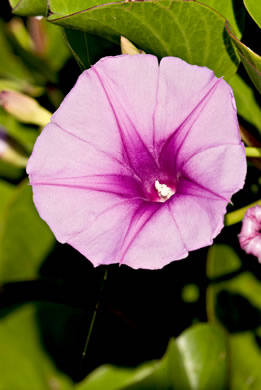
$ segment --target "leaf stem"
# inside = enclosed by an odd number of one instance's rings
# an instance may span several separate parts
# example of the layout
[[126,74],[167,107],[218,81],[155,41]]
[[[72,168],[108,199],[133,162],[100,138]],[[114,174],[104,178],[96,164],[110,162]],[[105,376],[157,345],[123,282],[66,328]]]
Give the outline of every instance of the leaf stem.
[[225,215],[225,226],[229,226],[237,223],[241,221],[243,218],[245,214],[248,209],[257,205],[260,205],[261,207],[261,199],[259,199],[259,200],[250,204],[239,209],[229,213]]
[[100,304],[101,295],[104,287],[105,282],[107,278],[108,271],[106,267],[104,274],[103,280],[101,285],[99,295],[92,317],[88,333],[84,347],[82,355],[83,360],[85,359],[87,350],[92,333],[95,321]]
[[250,157],[261,158],[261,148],[253,147],[245,147],[246,155],[248,157]]

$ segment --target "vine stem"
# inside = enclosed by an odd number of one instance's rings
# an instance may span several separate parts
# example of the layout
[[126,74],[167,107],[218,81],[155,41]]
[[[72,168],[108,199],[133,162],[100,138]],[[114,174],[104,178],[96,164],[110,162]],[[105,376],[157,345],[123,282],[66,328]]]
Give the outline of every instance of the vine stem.
[[259,200],[248,205],[237,210],[231,212],[225,215],[225,226],[229,226],[237,223],[241,221],[243,218],[248,208],[253,207],[257,205],[260,205],[261,207],[261,199],[259,199]]
[[82,355],[82,359],[84,360],[86,356],[87,350],[89,344],[93,329],[98,310],[100,305],[101,295],[104,288],[105,281],[107,280],[108,271],[106,267],[104,274],[99,293],[99,295],[92,317],[88,333],[84,347]]
[[261,148],[255,147],[245,147],[246,155],[248,157],[250,157],[261,158]]

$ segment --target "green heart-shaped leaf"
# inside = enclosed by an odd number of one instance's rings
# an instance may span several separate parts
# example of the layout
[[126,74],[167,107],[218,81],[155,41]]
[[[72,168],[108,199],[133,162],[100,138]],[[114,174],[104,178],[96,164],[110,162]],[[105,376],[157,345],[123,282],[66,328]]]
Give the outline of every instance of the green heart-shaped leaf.
[[1,215],[0,236],[0,280],[3,282],[27,279],[32,279],[37,276],[39,267],[49,251],[53,244],[54,240],[53,236],[48,227],[40,218],[34,206],[32,199],[32,191],[30,186],[25,182],[18,187],[9,201],[7,206]]
[[227,388],[228,360],[226,340],[225,333],[218,327],[207,324],[199,324],[188,329],[177,338],[177,345],[181,355],[189,383],[189,387],[181,386],[178,381],[175,380],[175,366],[173,363],[173,369],[174,389],[199,390],[222,390]]
[[238,40],[231,29],[231,28],[228,22],[226,22],[226,29],[228,33],[236,47],[239,55],[246,70],[251,80],[259,92],[261,93],[261,57],[254,52],[240,41]]
[[257,0],[243,0],[246,8],[249,13],[254,20],[258,25],[261,29],[261,2]]
[[44,390],[51,389],[68,390],[73,388],[70,380],[56,370],[53,364],[44,351],[41,342],[37,327],[37,321],[35,317],[35,306],[31,305],[26,305],[0,318],[0,359],[1,363],[0,368],[0,389],[24,390]]
[[230,336],[229,341],[230,356],[231,360],[230,371],[230,383],[229,390],[261,390],[261,351],[256,342],[254,336],[251,332],[245,332],[243,333],[235,334]]
[[245,16],[245,10],[243,5],[241,1],[235,0],[237,1],[231,0],[201,0],[200,2],[205,4],[211,7],[217,11],[228,20],[236,34],[237,38],[241,38],[244,26]]
[[47,20],[68,28],[77,29],[101,36],[119,44],[121,34],[147,53],[153,53],[159,57],[168,56],[177,56],[190,63],[208,67],[214,70],[216,75],[228,78],[234,74],[237,68],[239,60],[235,51],[225,30],[225,18],[209,7],[195,1],[166,0],[156,1],[112,2],[103,4],[98,0],[90,2],[87,9],[85,1],[72,2],[68,0],[61,2],[57,0],[49,0],[51,14]]
[[213,325],[205,324],[199,324],[188,329],[179,336],[175,342],[174,338],[170,340],[166,353],[160,361],[149,362],[142,365],[135,369],[129,369],[111,366],[102,366],[89,375],[86,379],[76,386],[77,390],[170,390],[223,390],[226,388],[228,371],[226,337],[224,332],[219,328]]

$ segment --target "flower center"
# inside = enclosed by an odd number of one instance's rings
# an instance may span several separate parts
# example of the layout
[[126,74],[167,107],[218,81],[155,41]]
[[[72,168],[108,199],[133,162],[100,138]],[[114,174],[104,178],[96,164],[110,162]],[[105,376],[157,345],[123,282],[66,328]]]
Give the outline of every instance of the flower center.
[[170,198],[175,192],[176,191],[172,189],[165,184],[161,184],[157,179],[155,182],[155,188],[157,192],[160,199],[160,202],[164,202]]

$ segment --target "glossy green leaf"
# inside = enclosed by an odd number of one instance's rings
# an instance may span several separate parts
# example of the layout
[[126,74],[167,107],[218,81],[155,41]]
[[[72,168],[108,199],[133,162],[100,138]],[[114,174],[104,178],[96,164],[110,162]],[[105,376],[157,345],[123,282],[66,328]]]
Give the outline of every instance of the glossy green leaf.
[[82,382],[75,388],[78,390],[104,390],[102,389],[111,390],[149,390],[153,389],[164,390],[171,390],[170,385],[163,385],[166,380],[164,377],[160,380],[155,372],[157,370],[159,362],[148,362],[135,369],[121,368],[107,365],[99,368],[92,373]]
[[256,98],[255,94],[252,88],[237,74],[236,74],[229,80],[229,84],[232,86],[236,102],[238,113],[243,118],[250,123],[256,127],[261,134],[261,107],[259,103]]
[[[221,321],[218,314],[218,309],[217,300],[218,296],[221,292],[225,292],[237,298],[237,302],[242,303],[247,304],[247,307],[233,307],[234,312],[223,313],[222,320],[226,319],[226,315],[229,319],[234,316],[240,316],[240,310],[242,310],[242,316],[244,316],[247,310],[255,315],[255,311],[261,310],[261,284],[252,273],[245,271],[240,272],[241,265],[241,261],[235,251],[231,247],[224,245],[213,245],[209,251],[207,262],[207,276],[211,279],[220,278],[221,281],[211,282],[207,290],[207,309],[209,319],[213,321]],[[249,327],[254,326],[250,322]],[[245,318],[246,322],[246,327],[248,318]],[[243,324],[238,324],[238,326],[243,326]],[[249,316],[249,321],[253,321],[252,320]],[[230,278],[226,277],[230,274]]]
[[177,338],[177,345],[182,356],[184,365],[189,382],[189,387],[181,387],[178,382],[175,381],[175,370],[173,366],[174,389],[182,390],[199,390],[222,390],[227,388],[228,362],[226,339],[224,331],[218,327],[207,324],[200,324],[187,329],[182,335]]
[[255,340],[254,335],[250,332],[245,332],[230,336],[229,346],[230,354],[230,383],[229,390],[261,390],[261,351]]
[[225,390],[227,382],[227,353],[226,338],[224,332],[216,326],[205,324],[200,324],[190,328],[175,340],[171,338],[166,353],[160,361],[148,362],[135,369],[129,369],[110,366],[103,366],[97,369],[92,373],[82,382],[76,386],[77,390],[168,390],[210,390]]
[[51,389],[68,390],[73,388],[69,379],[57,371],[53,364],[45,353],[41,344],[40,337],[38,332],[34,305],[26,305],[5,316],[0,319],[0,362],[0,390],[44,390]]
[[[90,66],[94,64],[101,58],[107,55],[120,54],[120,51],[118,46],[98,36],[85,32],[69,29],[65,29],[65,35],[67,42],[72,54],[77,62],[79,66],[82,71],[85,69],[90,68]],[[116,51],[118,48],[118,52]]]
[[30,154],[36,139],[39,134],[37,130],[31,127],[24,125],[20,123],[12,116],[6,112],[0,106],[0,127],[4,129],[4,131],[14,139]]
[[234,44],[237,49],[238,53],[247,72],[251,80],[259,92],[261,93],[261,57],[254,52],[240,41],[238,40],[231,29],[230,25],[226,21],[226,29]]
[[224,32],[225,18],[209,7],[194,1],[164,0],[157,2],[148,1],[144,2],[119,2],[103,4],[98,0],[92,1],[88,6],[100,4],[87,9],[84,1],[72,2],[68,0],[61,2],[57,0],[50,0],[50,8],[53,13],[49,16],[48,21],[70,28],[77,29],[101,36],[118,43],[122,34],[137,46],[146,52],[155,54],[159,57],[168,56],[177,56],[192,64],[206,66],[214,70],[216,75],[228,78],[234,74],[237,68],[239,60],[227,34]]
[[149,390],[153,389],[158,390],[172,390],[169,362],[170,351],[173,347],[174,340],[171,340],[167,352],[160,361],[155,361],[147,362],[134,369],[130,368],[124,368],[107,365],[102,366],[89,375],[89,376],[75,388],[78,390],[102,390],[106,388],[106,390]]
[[232,27],[235,32],[236,36],[240,39],[242,36],[244,26],[245,16],[245,10],[241,0],[201,0],[200,2],[205,4],[211,7],[217,11],[228,20]]
[[249,13],[254,20],[258,25],[261,29],[261,2],[258,0],[243,0],[246,8]]
[[48,11],[47,0],[9,0],[9,2],[12,8],[13,13],[23,16],[34,16],[46,15]]
[[116,390],[123,388],[130,383],[135,375],[132,369],[127,369],[115,367],[108,365],[101,367],[97,369],[92,373],[82,382],[76,386],[76,390],[98,390],[106,388],[108,390]]
[[54,240],[53,236],[48,227],[40,218],[34,206],[32,199],[32,191],[30,186],[25,182],[18,187],[2,214],[0,222],[0,281],[13,281],[27,279],[32,279],[36,277],[40,266],[53,245]]

